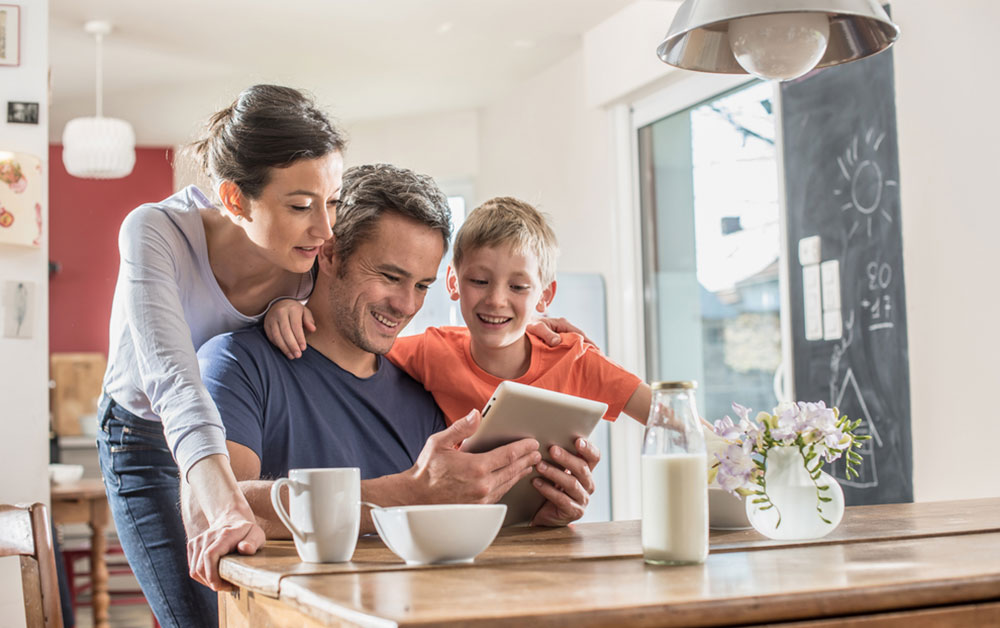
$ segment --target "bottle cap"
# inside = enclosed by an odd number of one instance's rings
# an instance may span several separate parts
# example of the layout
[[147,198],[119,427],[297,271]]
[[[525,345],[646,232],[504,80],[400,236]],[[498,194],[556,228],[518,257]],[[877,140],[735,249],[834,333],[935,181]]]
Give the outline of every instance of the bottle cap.
[[687,380],[685,381],[668,381],[652,382],[650,385],[651,390],[689,389],[697,389],[697,382],[693,380]]

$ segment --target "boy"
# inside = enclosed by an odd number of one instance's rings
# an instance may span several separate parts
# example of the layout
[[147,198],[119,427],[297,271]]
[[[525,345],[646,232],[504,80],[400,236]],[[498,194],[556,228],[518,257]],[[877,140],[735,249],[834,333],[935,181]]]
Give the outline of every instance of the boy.
[[450,425],[473,409],[481,409],[502,380],[509,380],[608,403],[605,419],[614,420],[622,412],[645,424],[651,400],[650,388],[637,377],[608,359],[578,334],[562,334],[562,342],[553,347],[525,331],[535,312],[544,313],[556,294],[555,260],[558,250],[555,236],[542,214],[527,203],[507,196],[488,200],[470,214],[456,236],[452,264],[447,270],[446,286],[452,300],[458,300],[467,327],[429,327],[424,333],[397,339],[387,357],[430,391]]

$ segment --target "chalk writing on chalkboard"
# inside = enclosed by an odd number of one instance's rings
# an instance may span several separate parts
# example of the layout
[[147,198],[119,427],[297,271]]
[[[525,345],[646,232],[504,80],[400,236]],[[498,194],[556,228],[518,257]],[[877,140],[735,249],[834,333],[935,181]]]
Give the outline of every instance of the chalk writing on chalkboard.
[[892,319],[894,307],[892,301],[892,295],[884,292],[889,289],[892,278],[892,268],[889,263],[873,261],[867,264],[868,289],[875,294],[864,298],[859,302],[868,317],[867,327],[868,331],[891,330],[896,325]]
[[859,432],[871,436],[861,451],[860,476],[847,481],[842,463],[828,470],[841,481],[848,505],[913,501],[905,277],[902,249],[898,147],[895,114],[892,50],[860,61],[816,71],[802,78],[780,84],[788,249],[799,250],[799,263],[788,268],[793,385],[796,399],[826,401],[854,420],[860,420]]
[[852,416],[852,420],[860,419],[862,423],[854,430],[857,435],[869,435],[870,439],[863,442],[855,451],[862,457],[862,462],[854,468],[859,474],[848,480],[844,460],[838,460],[832,466],[831,473],[843,485],[861,488],[878,486],[877,460],[874,448],[882,446],[882,439],[874,419],[866,403],[853,370],[848,366],[841,381],[840,376],[841,359],[854,338],[854,314],[853,309],[844,325],[845,333],[833,350],[830,362],[831,369],[830,390],[830,397],[835,407],[843,408],[846,400],[851,407],[860,408],[861,416]]
[[872,238],[873,218],[880,217],[892,223],[892,215],[881,205],[884,188],[897,186],[897,181],[885,178],[884,169],[880,164],[877,154],[886,136],[885,132],[877,132],[874,127],[869,127],[863,136],[863,143],[859,154],[859,134],[854,136],[842,154],[837,156],[836,160],[839,171],[845,181],[843,185],[833,190],[833,194],[842,199],[841,211],[854,210],[859,214],[851,225],[847,238],[849,240],[861,226],[865,223],[867,237]]

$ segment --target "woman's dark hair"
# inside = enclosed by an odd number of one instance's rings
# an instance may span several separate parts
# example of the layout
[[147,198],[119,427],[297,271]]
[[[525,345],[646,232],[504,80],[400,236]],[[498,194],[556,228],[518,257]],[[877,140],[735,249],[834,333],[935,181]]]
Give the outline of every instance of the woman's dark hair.
[[272,168],[289,166],[296,160],[318,158],[336,151],[342,151],[346,144],[346,136],[315,105],[311,98],[296,89],[273,85],[255,85],[244,90],[229,107],[214,114],[210,119],[204,137],[191,146],[202,167],[213,180],[228,180],[234,182],[246,196],[256,199],[269,181]]

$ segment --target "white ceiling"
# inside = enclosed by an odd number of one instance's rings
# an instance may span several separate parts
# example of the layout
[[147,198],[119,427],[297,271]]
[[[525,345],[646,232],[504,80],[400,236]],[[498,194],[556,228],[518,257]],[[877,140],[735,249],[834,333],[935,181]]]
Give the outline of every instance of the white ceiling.
[[50,0],[50,60],[51,68],[50,137],[57,143],[69,118],[94,114],[95,42],[82,28],[87,19],[109,19],[116,29],[104,42],[104,115],[124,118],[133,124],[140,145],[183,144],[197,134],[201,122],[248,85],[267,81],[311,90],[319,104],[343,122],[473,108],[484,105],[578,48],[584,33],[633,0]]

